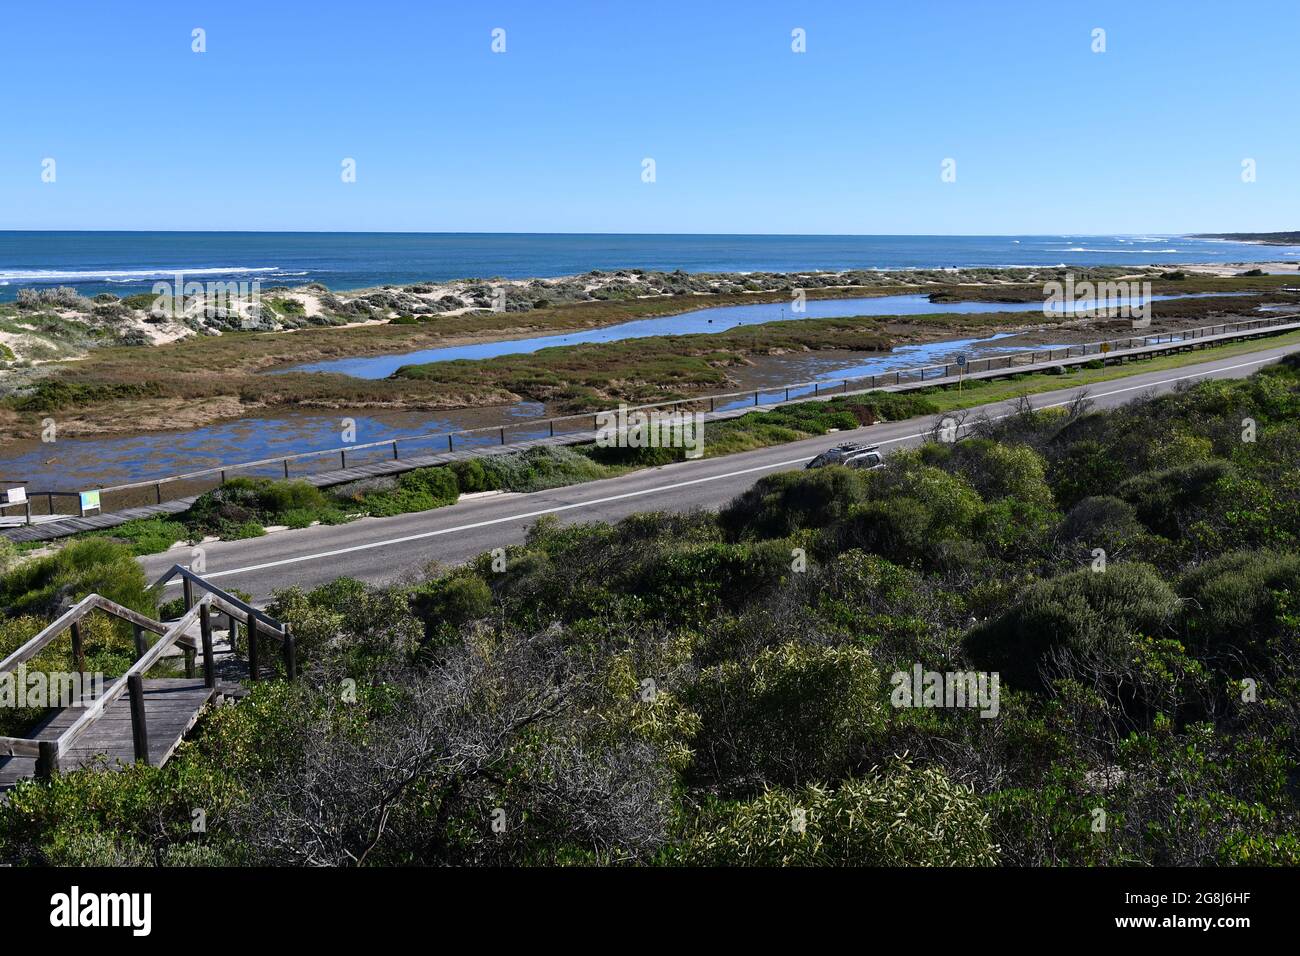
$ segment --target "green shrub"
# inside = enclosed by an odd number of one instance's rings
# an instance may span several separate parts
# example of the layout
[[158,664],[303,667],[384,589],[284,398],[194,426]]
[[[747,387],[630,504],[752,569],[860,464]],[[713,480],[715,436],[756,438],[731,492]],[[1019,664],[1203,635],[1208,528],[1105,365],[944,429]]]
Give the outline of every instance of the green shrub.
[[306,592],[297,587],[276,591],[266,613],[292,627],[299,652],[299,661],[308,664],[325,659],[331,653],[337,651],[336,662],[345,663],[345,670],[359,678],[379,662],[404,662],[420,637],[419,622],[411,612],[409,596],[405,589],[371,587],[355,579],[344,577]]
[[99,538],[87,538],[68,545],[51,555],[22,564],[0,578],[0,604],[13,613],[56,616],[67,603],[75,603],[93,592],[149,616],[154,616],[157,604],[131,548],[122,544]]
[[382,491],[366,494],[361,502],[371,516],[387,516],[429,510],[454,503],[459,496],[460,490],[455,473],[449,468],[440,466],[418,469],[405,473],[398,477],[397,487],[389,491]]
[[1001,673],[1003,680],[1023,689],[1041,688],[1040,668],[1051,663],[1052,654],[1063,651],[1095,667],[1101,662],[1124,665],[1130,658],[1133,641],[1139,637],[1157,638],[1169,635],[1179,607],[1178,597],[1153,568],[1144,565],[1118,563],[1099,573],[1086,568],[1031,585],[1003,615],[972,630],[963,643],[977,666]]
[[1212,505],[1214,498],[1212,488],[1217,483],[1235,476],[1234,466],[1227,461],[1209,460],[1137,475],[1118,484],[1115,494],[1135,507],[1138,519],[1150,529],[1167,537],[1177,538],[1185,522]]
[[650,468],[685,460],[685,452],[684,448],[668,447],[622,447],[614,446],[604,447],[593,445],[582,447],[582,453],[596,462],[605,466],[623,468]]
[[[1250,676],[1259,668],[1273,669],[1274,663],[1281,663],[1300,637],[1300,555],[1263,552],[1238,552],[1212,559],[1186,575],[1178,588],[1186,600],[1183,611],[1184,629],[1192,650],[1238,676]],[[1274,646],[1281,636],[1289,635],[1293,642],[1287,646]]]
[[763,477],[720,512],[719,523],[731,537],[785,537],[803,528],[821,528],[844,516],[852,506],[867,497],[861,473],[838,465],[812,470],[783,472]]
[[885,723],[878,694],[879,676],[868,650],[858,647],[834,648],[791,643],[763,650],[747,664],[730,661],[703,673],[687,696],[687,704],[701,716],[693,774],[717,786],[748,789],[764,785],[800,786],[843,774]]
[[610,472],[606,467],[572,448],[540,446],[522,452],[485,456],[481,461],[491,487],[526,493],[607,477]]
[[179,541],[192,540],[191,531],[181,522],[164,518],[143,518],[126,522],[102,533],[101,536],[126,543],[136,555],[154,554],[168,549]]
[[834,554],[856,549],[883,556],[900,565],[914,565],[924,560],[932,543],[928,531],[931,521],[929,509],[912,498],[898,498],[888,501],[872,501],[853,506],[845,517],[826,530],[821,540],[823,550]]
[[924,464],[920,455],[914,452],[898,452],[891,456],[884,468],[867,473],[871,498],[891,499],[908,498],[920,503],[928,513],[928,533],[934,538],[969,535],[984,506],[980,496],[964,477]]
[[1125,463],[1111,448],[1096,440],[1083,439],[1072,442],[1063,456],[1053,462],[1050,479],[1057,503],[1063,509],[1068,509],[1084,497],[1113,494],[1116,488],[1130,472]]
[[1052,491],[1046,480],[1046,465],[1043,457],[1029,447],[1003,444],[984,439],[971,439],[954,445],[951,457],[940,467],[961,475],[985,501],[990,502],[1008,498],[1049,509],[1053,503]]
[[953,782],[940,768],[916,769],[902,760],[887,773],[846,780],[834,789],[811,786],[798,791],[770,790],[747,801],[712,804],[706,808],[670,859],[677,863],[702,866],[990,866],[998,863],[998,849],[991,838],[988,818],[972,789]]
[[493,601],[492,591],[481,577],[467,570],[462,570],[436,580],[415,591],[412,596],[412,603],[416,616],[423,622],[426,640],[436,640],[440,634],[447,635],[465,623],[483,618],[491,612]]
[[476,493],[497,489],[495,485],[479,459],[468,459],[452,463],[449,467],[455,475],[458,487],[461,493]]
[[18,562],[18,550],[14,544],[6,538],[0,537],[0,575],[4,574],[13,566]]
[[321,490],[304,481],[285,481],[262,478],[236,477],[219,487],[200,496],[181,517],[194,534],[215,534],[227,539],[255,536],[254,527],[269,525],[287,524],[285,516],[293,516],[293,521],[302,522],[304,512],[316,515],[337,514],[337,508]]

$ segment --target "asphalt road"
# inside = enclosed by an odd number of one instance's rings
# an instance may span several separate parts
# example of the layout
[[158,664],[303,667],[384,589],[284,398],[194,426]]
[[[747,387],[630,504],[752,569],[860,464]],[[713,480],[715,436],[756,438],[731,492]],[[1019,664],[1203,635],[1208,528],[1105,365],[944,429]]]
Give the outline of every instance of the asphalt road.
[[[298,585],[308,588],[348,575],[374,584],[418,577],[430,563],[457,564],[493,549],[521,542],[531,524],[542,515],[555,515],[561,523],[613,521],[637,512],[721,507],[766,474],[800,467],[821,451],[848,439],[879,444],[884,452],[922,442],[935,426],[934,416],[903,421],[887,423],[725,457],[678,463],[614,478],[530,494],[501,494],[467,500],[433,511],[383,518],[364,518],[348,524],[272,533],[260,538],[204,544],[205,577],[252,594],[255,601],[265,601],[275,589]],[[1115,407],[1149,392],[1167,392],[1180,382],[1211,378],[1244,377],[1300,347],[1293,344],[1176,369],[1144,373],[1092,386],[1086,390],[1095,408]],[[152,581],[175,563],[190,564],[190,548],[184,547],[139,559]],[[1074,388],[1033,396],[1035,409],[1068,404],[1081,389]],[[996,417],[1013,412],[1014,401],[975,407],[965,414],[972,418],[981,412]]]

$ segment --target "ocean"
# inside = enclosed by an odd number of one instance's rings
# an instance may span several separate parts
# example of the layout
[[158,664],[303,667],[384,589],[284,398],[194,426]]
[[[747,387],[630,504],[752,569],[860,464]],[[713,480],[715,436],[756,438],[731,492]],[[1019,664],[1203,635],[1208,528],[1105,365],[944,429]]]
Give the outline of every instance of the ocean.
[[122,295],[150,290],[153,282],[183,271],[188,279],[261,280],[263,287],[316,282],[337,290],[448,279],[545,277],[624,268],[720,272],[1124,264],[1276,261],[1300,261],[1300,247],[1262,245],[1164,235],[1108,236],[837,236],[598,234],[120,232],[0,231],[0,301],[12,300],[20,288],[71,285],[88,296],[107,291]]

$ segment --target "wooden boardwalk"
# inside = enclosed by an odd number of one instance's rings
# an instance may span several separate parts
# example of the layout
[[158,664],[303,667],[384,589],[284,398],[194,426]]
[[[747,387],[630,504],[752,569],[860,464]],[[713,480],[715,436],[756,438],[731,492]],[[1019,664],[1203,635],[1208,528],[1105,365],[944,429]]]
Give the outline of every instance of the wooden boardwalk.
[[[49,674],[49,686],[90,687],[81,630],[86,617],[100,612],[133,629],[136,658],[123,675],[97,683],[88,695],[53,709],[30,731],[21,737],[0,736],[0,792],[27,778],[47,779],[58,773],[84,769],[117,770],[136,761],[162,767],[209,704],[244,695],[243,685],[218,680],[213,617],[224,617],[228,625],[227,664],[231,663],[236,635],[242,624],[247,665],[239,679],[260,680],[273,643],[283,655],[283,674],[291,680],[298,674],[294,639],[288,627],[181,566],[175,566],[153,585],[156,594],[178,574],[183,582],[185,612],[177,621],[162,623],[93,593],[88,595],[0,662],[0,676],[25,680],[30,676],[22,669],[59,638],[70,634],[75,673]],[[185,676],[148,676],[151,669],[175,664],[183,659]],[[196,658],[202,654],[202,676],[196,674]]]
[[[143,701],[148,733],[148,764],[159,768],[169,759],[184,736],[194,725],[203,709],[222,695],[222,687],[208,688],[202,678],[154,678],[143,681]],[[61,771],[92,767],[115,771],[135,761],[131,695],[129,690],[105,709],[105,713],[80,735],[60,759]],[[57,741],[85,710],[84,703],[54,711],[28,735],[36,741]],[[18,780],[35,776],[37,758],[15,756],[0,759],[0,791],[10,789]]]

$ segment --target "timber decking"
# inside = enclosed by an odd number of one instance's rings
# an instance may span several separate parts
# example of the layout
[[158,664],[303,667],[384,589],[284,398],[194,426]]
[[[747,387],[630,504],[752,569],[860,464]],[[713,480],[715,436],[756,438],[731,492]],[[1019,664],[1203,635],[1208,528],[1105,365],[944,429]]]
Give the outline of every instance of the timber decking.
[[[149,742],[148,763],[156,767],[162,766],[174,752],[183,737],[194,725],[204,707],[225,691],[222,687],[208,688],[202,678],[156,678],[145,680],[143,696]],[[65,771],[95,766],[115,771],[134,762],[130,691],[106,707],[105,714],[88,727],[61,758],[61,769]],[[84,711],[84,706],[69,706],[53,712],[28,736],[34,740],[55,741]],[[0,791],[10,789],[21,779],[35,776],[35,757],[0,757]]]
[[[152,586],[156,594],[177,575],[182,579],[186,613],[166,624],[93,593],[81,599],[0,662],[0,677],[26,682],[25,666],[63,636],[71,636],[71,658],[82,678],[72,686],[88,686],[82,623],[93,613],[101,613],[132,629],[136,658],[126,671],[81,697],[47,713],[34,730],[21,736],[0,736],[0,793],[25,778],[48,779],[61,772],[85,769],[115,770],[139,760],[160,768],[208,706],[226,697],[242,697],[244,688],[218,679],[213,615],[223,616],[228,624],[225,658],[231,663],[234,633],[242,623],[248,666],[240,678],[252,683],[262,678],[275,643],[283,658],[284,676],[291,681],[298,675],[295,640],[289,627],[183,567],[175,565]],[[185,677],[147,677],[151,669],[179,653],[184,660]],[[196,656],[201,653],[203,675],[196,674]]]

